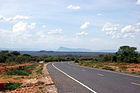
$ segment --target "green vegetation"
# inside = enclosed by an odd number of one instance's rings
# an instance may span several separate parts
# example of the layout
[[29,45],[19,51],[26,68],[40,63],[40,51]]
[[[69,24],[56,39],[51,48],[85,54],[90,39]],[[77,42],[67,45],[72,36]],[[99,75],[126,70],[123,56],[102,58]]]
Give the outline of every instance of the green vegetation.
[[5,90],[14,90],[20,87],[21,85],[21,83],[7,83],[3,86],[5,86]]
[[115,69],[107,66],[103,67],[102,69],[113,71],[115,71]]
[[17,63],[29,62],[34,60],[32,57],[27,54],[21,55],[20,52],[16,51],[8,52],[10,51],[1,51],[0,54],[0,63],[12,63],[13,65],[14,62]]
[[21,55],[20,52],[16,51],[8,52],[10,51],[0,51],[0,63],[5,63],[9,65],[26,63],[27,62],[41,62],[39,61],[48,62],[53,62],[70,61],[76,61],[74,62],[78,63],[82,61],[86,61],[101,62],[116,62],[133,63],[140,63],[140,54],[135,50],[138,48],[134,47],[126,46],[121,46],[116,53],[110,53],[102,55],[100,55],[97,57],[90,57],[74,56],[70,55],[64,56],[32,56],[28,54],[25,54]]
[[104,62],[117,62],[132,63],[140,63],[140,54],[135,50],[138,48],[134,47],[126,46],[121,46],[117,52],[113,54],[99,55],[99,58],[98,56],[97,61]]
[[40,81],[37,82],[38,85],[41,85],[46,84],[44,82]]
[[122,45],[116,54],[118,62],[119,61],[131,63],[138,63],[140,60],[138,60],[139,56],[139,53],[137,52],[136,51],[137,48],[135,47],[123,46]]
[[[79,64],[79,65],[92,67],[102,69],[114,71],[123,72],[129,73],[136,74],[140,75],[140,67],[139,62],[140,64],[140,54],[135,50],[138,48],[134,47],[126,46],[121,46],[116,53],[110,53],[102,55],[100,55],[96,57],[95,56],[91,57],[75,56],[71,55],[63,56],[32,56],[28,54],[20,54],[20,52],[16,51],[0,51],[0,63],[1,67],[5,67],[6,69],[6,75],[0,75],[0,78],[10,78],[15,75],[18,77],[13,77],[13,79],[18,80],[28,76],[28,78],[34,78],[38,77],[42,75],[42,70],[43,66],[42,62],[54,62],[69,61],[73,61],[76,63],[74,64]],[[5,85],[7,90],[13,90],[17,88],[22,84],[20,83],[8,83]],[[8,68],[7,70],[6,66],[20,64],[24,64],[26,63],[31,63],[32,65],[21,66],[14,68]],[[37,84],[45,84],[42,82],[37,82]],[[129,64],[133,64],[131,65]],[[134,67],[133,65],[134,64]]]
[[[20,79],[29,79],[33,80],[33,79],[37,80],[36,79],[43,76],[42,71],[44,64],[42,63],[31,63],[33,64],[28,64],[24,66],[23,64],[23,66],[21,65],[17,66],[19,65],[11,66],[16,68],[10,68],[6,69],[6,73],[8,74],[4,75],[0,75],[0,79],[1,78],[7,81],[7,79],[9,83],[5,82],[6,83],[2,83],[2,86],[4,87],[0,87],[0,91],[9,91],[14,90],[18,88],[22,85],[26,86],[24,85],[26,84],[28,86],[32,86],[33,84],[31,82],[23,84],[25,83],[23,81],[21,84]],[[45,83],[41,81],[39,81],[34,84],[42,85]],[[18,83],[15,83],[16,82]]]
[[93,57],[92,60],[86,60],[88,61],[77,59],[75,60],[75,64],[81,65],[83,66],[87,66],[96,68],[108,70],[120,72],[130,73],[140,75],[140,54],[135,50],[138,48],[134,47],[126,46],[121,46],[116,53],[101,55],[100,55],[97,57]]
[[12,68],[7,70],[7,75],[18,75],[29,76],[32,72],[32,71],[36,66],[36,64],[32,64],[34,65],[21,66],[21,67]]
[[54,62],[69,61],[76,61],[74,60],[81,61],[94,60],[94,57],[89,57],[75,56],[71,55],[63,56],[32,56],[28,54],[22,54],[21,56],[20,52],[16,51],[8,52],[10,51],[0,51],[0,63],[5,63],[9,65],[20,64],[28,62],[41,62],[39,61],[48,62]]
[[24,71],[25,70],[20,70],[16,68],[14,68],[8,71],[7,72],[8,75],[18,75],[29,76],[30,72]]

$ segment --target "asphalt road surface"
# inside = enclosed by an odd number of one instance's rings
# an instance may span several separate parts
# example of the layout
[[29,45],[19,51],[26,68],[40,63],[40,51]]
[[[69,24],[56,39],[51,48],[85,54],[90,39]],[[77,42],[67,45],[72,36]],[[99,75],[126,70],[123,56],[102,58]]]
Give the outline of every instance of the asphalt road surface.
[[47,65],[48,70],[58,90],[58,93],[140,93],[140,76],[138,76],[127,74],[116,72],[109,71],[96,69],[96,68],[85,67],[72,64],[69,64],[68,62],[65,62],[61,63],[51,63]]

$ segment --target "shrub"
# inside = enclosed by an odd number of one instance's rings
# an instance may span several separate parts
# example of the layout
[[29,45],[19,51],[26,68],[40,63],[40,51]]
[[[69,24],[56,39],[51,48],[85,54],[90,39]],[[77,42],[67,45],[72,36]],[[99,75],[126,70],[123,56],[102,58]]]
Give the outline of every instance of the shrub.
[[22,75],[27,76],[31,73],[29,72],[27,72],[23,70],[19,70],[16,68],[14,68],[7,71],[8,76],[9,75]]
[[37,82],[38,85],[41,85],[46,84],[44,82],[40,81]]
[[8,90],[14,90],[20,87],[22,83],[6,83],[4,86],[5,89]]
[[116,70],[110,67],[106,67],[108,66],[101,68],[103,69],[113,71],[114,71]]
[[79,63],[79,60],[75,60],[75,63]]

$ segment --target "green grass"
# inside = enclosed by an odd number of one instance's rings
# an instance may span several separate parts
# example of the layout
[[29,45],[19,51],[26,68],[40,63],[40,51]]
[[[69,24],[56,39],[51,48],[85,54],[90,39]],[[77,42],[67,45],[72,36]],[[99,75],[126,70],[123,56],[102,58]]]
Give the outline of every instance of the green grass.
[[108,66],[101,68],[103,69],[113,71],[114,71],[116,70],[110,67],[106,67]]
[[18,75],[29,76],[30,72],[27,72],[23,70],[19,70],[15,68],[11,69],[8,71],[7,72],[8,75]]
[[5,93],[5,91],[9,91],[14,90],[18,88],[23,84],[21,83],[5,83],[3,88],[0,89],[0,91],[4,91],[2,93],[4,92]]
[[20,87],[22,83],[6,83],[4,86],[6,90],[14,90]]
[[9,69],[7,72],[8,75],[15,75],[28,76],[32,73],[32,70],[36,68],[37,65],[35,64],[31,65],[29,65],[20,67],[14,68]]
[[[127,71],[127,68],[129,68],[129,63],[118,63],[104,62],[81,62],[77,63],[74,63],[82,66],[86,66],[96,68],[108,70],[113,71],[122,72],[132,74],[140,75],[140,72],[132,71],[131,72]],[[113,66],[115,67],[110,67]]]
[[6,79],[11,78],[12,78],[12,75],[1,75],[0,78]]
[[12,78],[16,80],[23,79],[25,78],[23,77],[15,77],[17,78]]

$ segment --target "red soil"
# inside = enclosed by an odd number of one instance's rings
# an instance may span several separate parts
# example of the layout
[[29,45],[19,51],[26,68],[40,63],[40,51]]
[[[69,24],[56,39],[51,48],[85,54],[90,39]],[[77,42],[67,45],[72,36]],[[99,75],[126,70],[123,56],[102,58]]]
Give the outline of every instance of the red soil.
[[[116,69],[119,68],[119,66],[123,66],[123,67],[126,67],[126,71],[131,72],[134,71],[134,72],[140,72],[140,64],[110,63],[105,66],[111,67],[111,68],[114,68]],[[118,64],[119,66],[117,66]],[[116,66],[115,66],[116,65]]]
[[115,69],[119,67],[115,66],[109,66],[107,67],[115,68]]
[[0,75],[5,75],[6,73],[5,69],[6,70],[7,69],[19,67],[30,65],[33,65],[31,64],[18,64],[20,65],[16,65],[10,66],[0,67]]
[[129,66],[137,68],[140,68],[140,64],[130,64]]
[[5,93],[35,93],[35,91],[37,88],[38,87],[34,85],[34,86],[27,87],[16,89],[18,90],[15,90],[7,92]]
[[[6,70],[7,69],[19,67],[30,65],[33,65],[31,64],[20,64],[18,65],[10,66],[0,67],[0,75],[5,75],[6,73],[5,69]],[[16,82],[21,83],[27,80],[28,79],[19,79],[17,80],[12,78],[8,78],[6,79],[0,78],[0,83],[7,83],[11,82],[18,83]]]
[[10,83],[8,82],[17,83],[22,83],[26,81],[27,80],[29,79],[19,79],[17,80],[12,78],[8,78],[6,79],[0,78],[0,83]]
[[140,68],[128,68],[125,70],[132,72],[132,71],[139,72],[140,72]]

